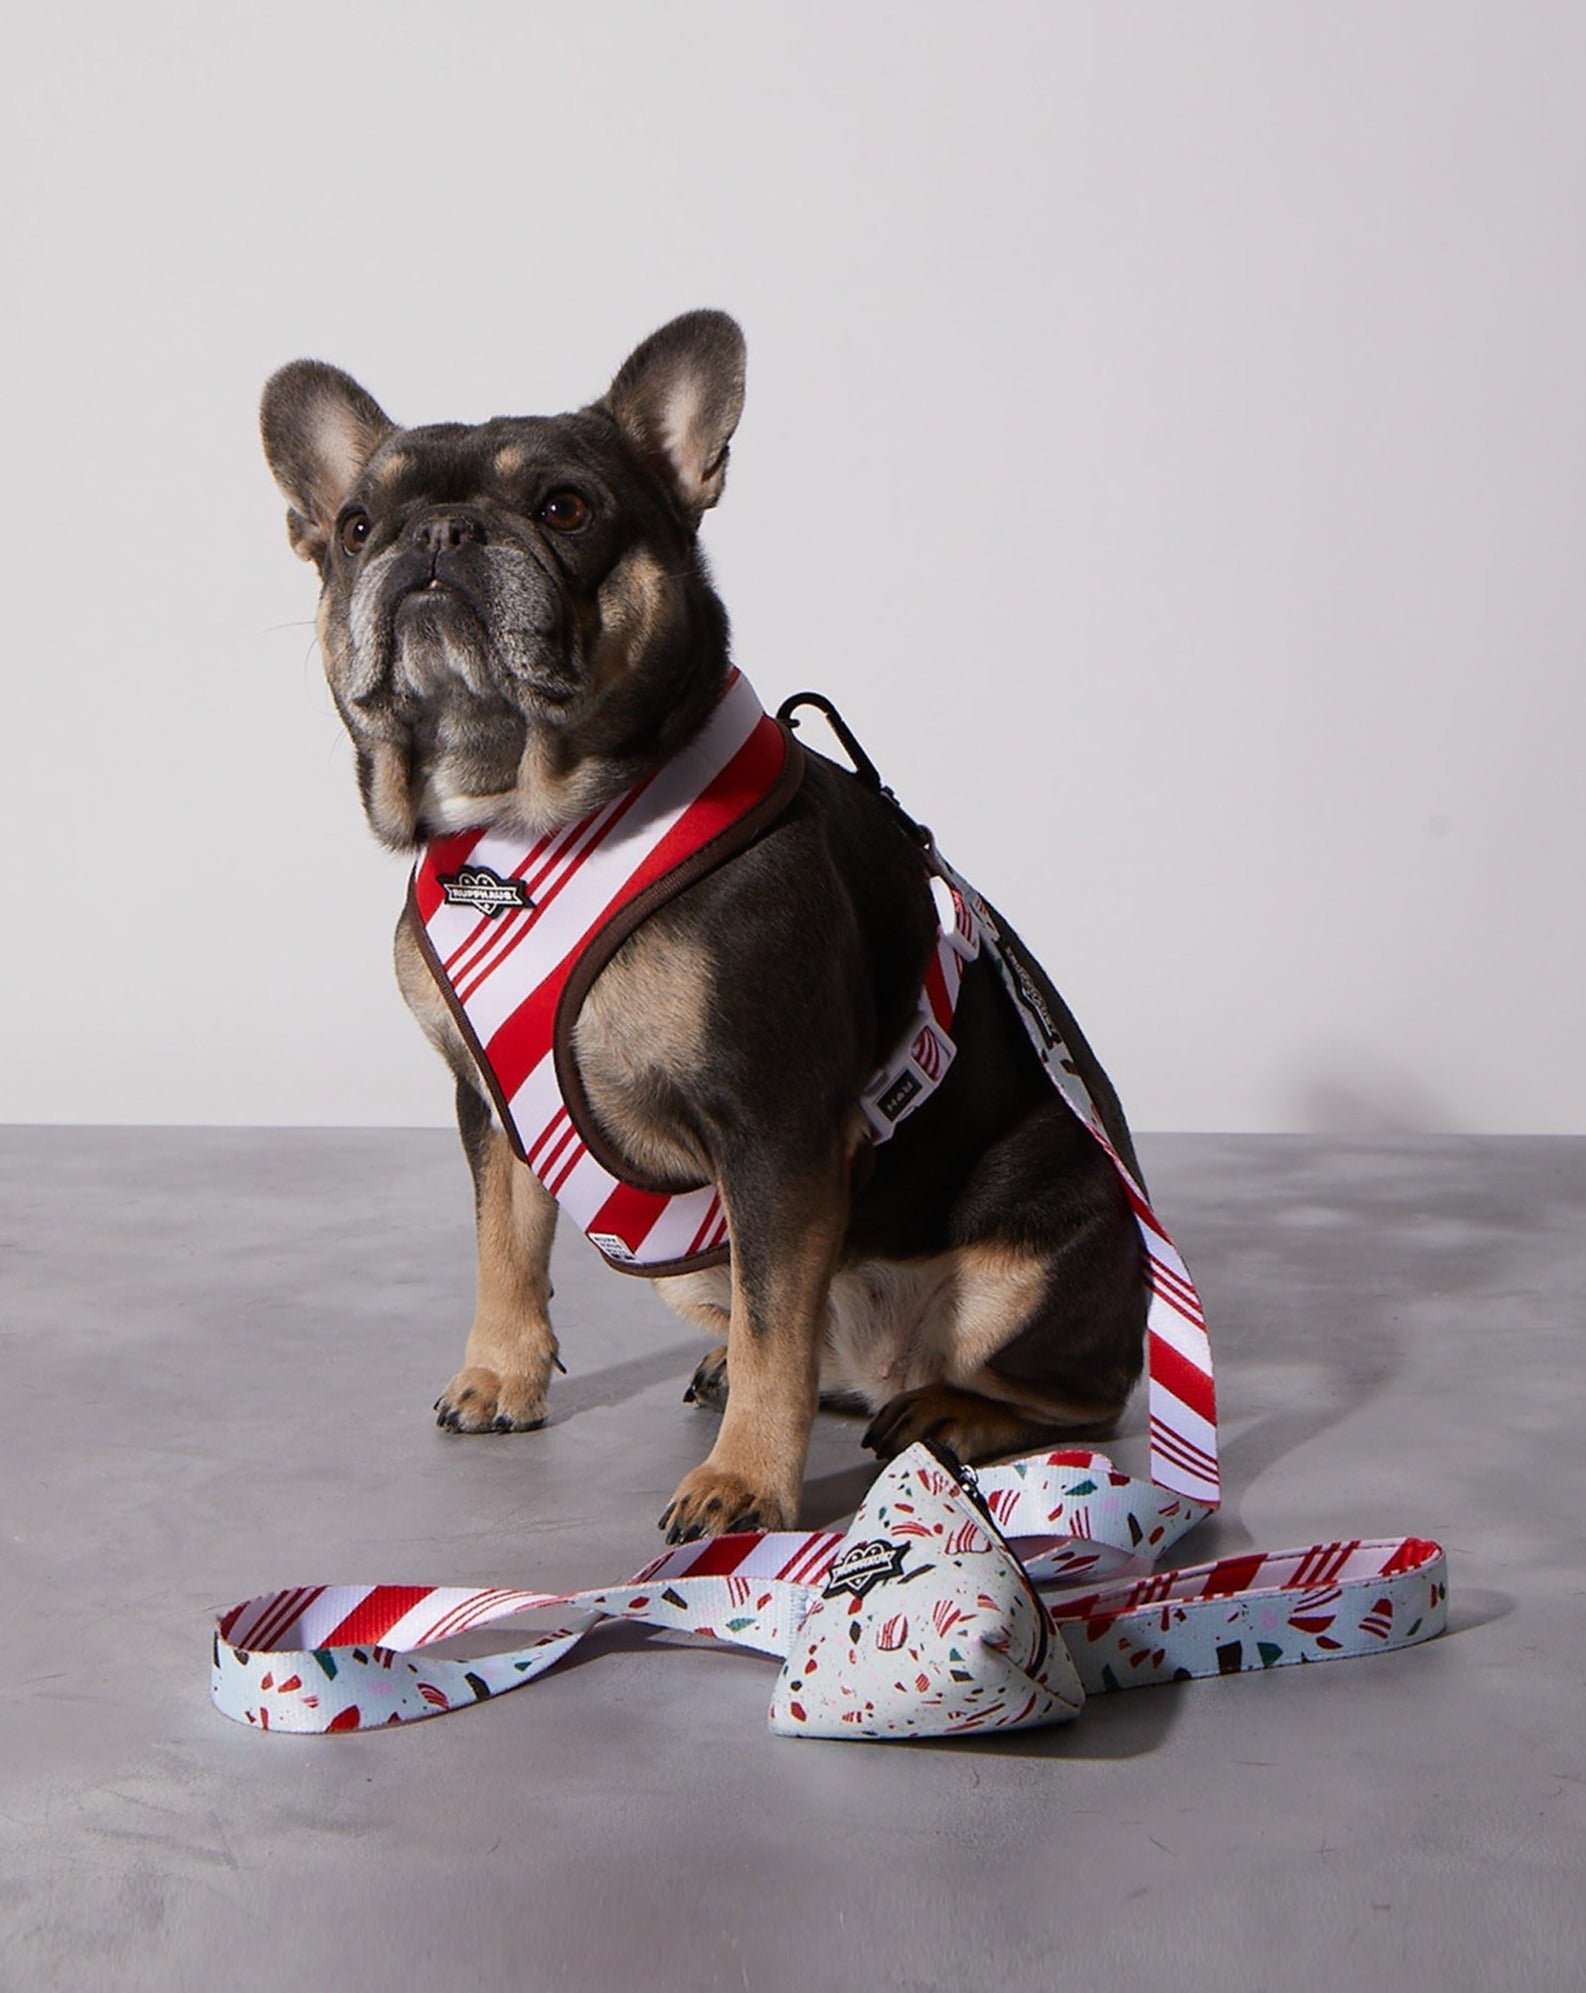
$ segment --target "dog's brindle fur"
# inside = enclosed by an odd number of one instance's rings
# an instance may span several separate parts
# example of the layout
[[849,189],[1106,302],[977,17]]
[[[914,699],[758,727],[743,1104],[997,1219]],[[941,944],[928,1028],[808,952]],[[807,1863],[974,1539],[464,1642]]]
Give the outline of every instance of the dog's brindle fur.
[[[691,1396],[725,1409],[710,1457],[683,1481],[661,1519],[670,1539],[794,1523],[811,1422],[820,1394],[872,1412],[865,1443],[884,1458],[931,1436],[973,1461],[1114,1422],[1141,1368],[1147,1290],[1137,1230],[1111,1163],[1053,1091],[985,958],[967,968],[954,1030],[959,1053],[935,1099],[872,1152],[855,1102],[915,1010],[935,920],[918,847],[895,810],[847,772],[813,754],[794,802],[764,837],[649,917],[600,973],[580,1013],[573,1046],[591,1110],[607,1140],[646,1179],[682,1189],[707,1179],[720,1187],[732,1235],[731,1267],[660,1279],[665,1298],[722,1344],[698,1368]],[[602,401],[575,414],[400,430],[350,377],[314,361],[287,366],[266,386],[261,423],[296,549],[322,572],[319,629],[333,695],[354,742],[365,809],[378,836],[399,850],[475,824],[539,831],[615,796],[699,730],[729,671],[728,626],[696,540],[701,515],[719,498],[743,395],[743,339],[725,315],[699,311],[641,344]],[[460,1432],[524,1430],[543,1423],[557,1344],[548,1315],[554,1204],[512,1150],[405,920],[395,947],[402,994],[456,1074],[459,1125],[475,1184],[479,1252],[477,1306],[462,1365],[436,1404],[441,1424]],[[1135,1161],[1117,1098],[1055,993],[1047,996],[1119,1152]]]

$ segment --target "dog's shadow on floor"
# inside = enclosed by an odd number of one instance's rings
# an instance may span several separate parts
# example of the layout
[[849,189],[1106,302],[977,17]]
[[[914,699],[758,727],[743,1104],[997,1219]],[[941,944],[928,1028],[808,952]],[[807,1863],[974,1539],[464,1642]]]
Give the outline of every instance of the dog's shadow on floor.
[[671,1379],[676,1379],[679,1401],[704,1345],[697,1336],[685,1342],[672,1343],[643,1356],[622,1361],[582,1374],[575,1372],[554,1382],[548,1426],[557,1427],[590,1411],[620,1405]]

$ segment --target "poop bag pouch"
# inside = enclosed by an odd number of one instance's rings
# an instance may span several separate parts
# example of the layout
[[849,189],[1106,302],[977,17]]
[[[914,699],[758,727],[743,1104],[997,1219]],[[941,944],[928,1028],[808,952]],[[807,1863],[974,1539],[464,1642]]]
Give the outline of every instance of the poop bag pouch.
[[1064,1723],[1080,1713],[1086,1695],[1066,1646],[973,1479],[948,1455],[921,1444],[912,1448],[877,1479],[836,1554],[828,1574],[797,1634],[772,1699],[769,1725],[779,1735],[888,1738]]

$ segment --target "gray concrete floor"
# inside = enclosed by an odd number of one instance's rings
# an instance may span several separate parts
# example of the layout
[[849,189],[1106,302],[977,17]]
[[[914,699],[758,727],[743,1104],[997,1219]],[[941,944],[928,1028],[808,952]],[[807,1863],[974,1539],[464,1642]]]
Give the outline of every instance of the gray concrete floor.
[[[576,1586],[623,1578],[654,1550],[653,1517],[709,1440],[709,1417],[679,1402],[699,1346],[644,1286],[603,1270],[580,1239],[559,1243],[557,1319],[570,1369],[540,1434],[464,1440],[434,1430],[427,1407],[458,1359],[471,1289],[468,1193],[454,1142],[434,1133],[0,1129],[0,1984],[7,1988],[956,1988],[1578,1988],[1586,1983],[1586,1448],[1586,1140],[1159,1138],[1141,1144],[1155,1194],[1203,1284],[1218,1357],[1229,1501],[1178,1558],[1357,1534],[1432,1534],[1452,1557],[1452,1631],[1441,1643],[1391,1657],[1098,1699],[1073,1728],[1000,1740],[891,1747],[772,1740],[764,1720],[775,1669],[757,1656],[635,1643],[489,1706],[398,1732],[329,1739],[265,1738],[224,1722],[206,1701],[211,1611],[289,1582],[367,1578]],[[821,1524],[852,1510],[867,1480],[854,1424],[829,1417],[816,1433],[804,1520]],[[1138,1405],[1113,1451],[1138,1472],[1146,1460]]]

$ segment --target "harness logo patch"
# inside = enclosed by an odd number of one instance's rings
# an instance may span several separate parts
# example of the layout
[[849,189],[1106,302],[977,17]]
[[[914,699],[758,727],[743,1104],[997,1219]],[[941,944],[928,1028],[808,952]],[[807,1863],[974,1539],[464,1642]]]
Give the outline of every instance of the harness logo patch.
[[849,1547],[838,1559],[830,1571],[822,1596],[829,1599],[846,1590],[857,1600],[862,1599],[875,1585],[900,1576],[905,1552],[904,1547],[881,1540],[871,1540]]
[[454,874],[439,877],[437,883],[441,886],[447,905],[471,908],[488,919],[495,920],[504,912],[532,908],[534,903],[522,879],[504,879],[486,865],[464,867]]

